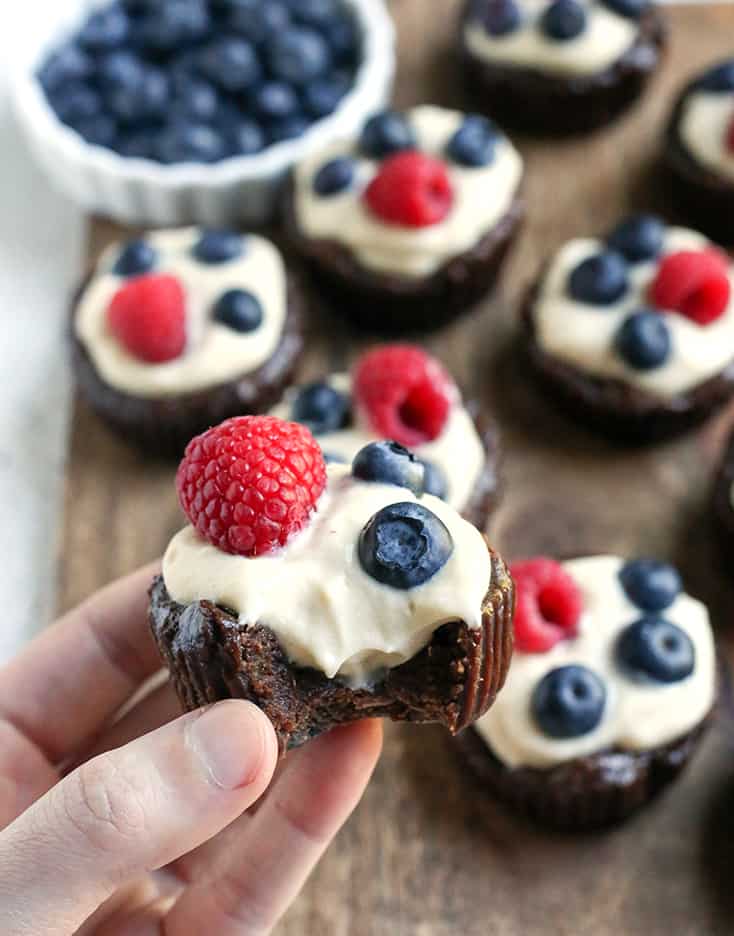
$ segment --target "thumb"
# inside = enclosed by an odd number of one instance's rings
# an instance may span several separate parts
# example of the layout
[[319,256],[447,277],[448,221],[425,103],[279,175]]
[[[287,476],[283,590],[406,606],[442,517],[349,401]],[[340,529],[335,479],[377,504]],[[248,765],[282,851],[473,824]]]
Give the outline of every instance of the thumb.
[[278,756],[274,730],[265,715],[249,702],[229,701],[186,716],[119,749],[98,756],[69,775],[0,834],[0,932],[6,936],[47,936],[71,933],[124,882],[166,864],[217,834],[253,803],[268,786]]

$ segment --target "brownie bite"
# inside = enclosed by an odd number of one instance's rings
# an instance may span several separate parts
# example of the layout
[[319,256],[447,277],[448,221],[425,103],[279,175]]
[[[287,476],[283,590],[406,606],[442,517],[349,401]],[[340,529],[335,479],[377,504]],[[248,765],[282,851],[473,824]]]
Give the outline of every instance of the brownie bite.
[[602,434],[633,442],[649,442],[680,432],[703,420],[730,398],[734,389],[734,303],[731,259],[696,231],[668,226],[655,216],[635,216],[622,221],[604,240],[593,238],[576,239],[560,248],[529,292],[521,315],[525,341],[534,371],[542,384],[568,412]]
[[354,324],[384,333],[431,330],[450,321],[487,293],[496,280],[524,213],[520,193],[523,170],[521,157],[500,130],[486,118],[433,107],[418,107],[405,114],[389,111],[374,115],[365,125],[358,139],[334,145],[297,165],[286,199],[286,226],[297,249],[309,263],[322,286],[331,293],[336,311]]
[[544,135],[588,132],[613,120],[637,99],[661,62],[667,32],[662,14],[646,0],[518,0],[467,0],[461,16],[459,41],[464,69],[478,107],[508,126]]
[[271,411],[273,415],[303,423],[312,431],[329,462],[351,464],[357,453],[371,442],[386,438],[411,449],[425,467],[427,492],[443,499],[481,530],[485,529],[499,496],[499,448],[497,427],[486,415],[480,415],[476,406],[464,403],[459,389],[439,361],[417,346],[395,344],[379,346],[359,357],[349,373],[336,373],[288,390],[282,402]]
[[717,63],[690,81],[680,93],[674,105],[664,138],[664,161],[669,173],[672,195],[677,208],[688,221],[708,234],[726,244],[734,243],[734,58]]
[[669,564],[649,559],[626,561],[614,556],[592,556],[561,563],[545,558],[520,561],[510,567],[517,589],[516,652],[504,692],[496,704],[459,742],[485,788],[524,814],[549,827],[569,831],[583,831],[619,822],[644,805],[682,771],[703,735],[715,703],[717,684],[715,648],[708,613],[703,605],[683,592],[679,573]]
[[503,562],[477,530],[443,501],[425,492],[425,467],[411,452],[387,442],[370,443],[350,465],[326,465],[318,443],[304,426],[271,417],[237,417],[191,441],[177,474],[178,496],[191,524],[172,539],[151,592],[150,622],[181,703],[188,709],[229,697],[248,699],[263,709],[275,727],[282,753],[335,725],[367,717],[438,722],[456,733],[487,711],[504,681],[512,650],[513,585]]
[[282,256],[273,244],[260,236],[190,228],[147,232],[143,237],[109,247],[81,288],[73,305],[71,331],[74,367],[79,390],[93,408],[118,432],[149,452],[179,456],[191,436],[231,415],[267,410],[279,399],[294,371],[302,349],[302,302],[296,285],[289,279]]

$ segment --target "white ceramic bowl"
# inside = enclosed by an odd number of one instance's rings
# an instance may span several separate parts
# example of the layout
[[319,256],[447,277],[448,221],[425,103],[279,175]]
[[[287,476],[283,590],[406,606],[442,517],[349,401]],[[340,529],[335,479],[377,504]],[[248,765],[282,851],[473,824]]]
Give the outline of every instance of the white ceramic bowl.
[[110,150],[85,142],[76,132],[61,123],[48,104],[35,72],[49,51],[71,34],[93,9],[105,5],[108,0],[79,0],[49,5],[35,48],[18,72],[14,84],[15,113],[35,158],[53,184],[90,212],[107,216],[124,223],[148,226],[162,226],[192,223],[220,225],[238,222],[254,225],[269,221],[274,213],[281,181],[293,163],[336,138],[353,135],[371,112],[381,108],[390,97],[395,61],[393,25],[382,0],[344,0],[353,10],[363,35],[363,60],[352,91],[343,99],[335,113],[313,124],[302,137],[274,145],[254,156],[234,157],[213,165],[189,164],[166,166],[148,160],[122,157]]

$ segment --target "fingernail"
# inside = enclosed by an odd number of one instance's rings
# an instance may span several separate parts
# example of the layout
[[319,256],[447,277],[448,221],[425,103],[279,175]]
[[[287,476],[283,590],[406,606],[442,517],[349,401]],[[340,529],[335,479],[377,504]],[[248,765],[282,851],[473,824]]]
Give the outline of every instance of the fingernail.
[[187,736],[188,744],[198,757],[209,779],[217,786],[226,790],[235,790],[251,784],[263,770],[267,744],[264,726],[265,717],[253,704],[242,701],[231,700],[218,703],[205,711],[190,724]]

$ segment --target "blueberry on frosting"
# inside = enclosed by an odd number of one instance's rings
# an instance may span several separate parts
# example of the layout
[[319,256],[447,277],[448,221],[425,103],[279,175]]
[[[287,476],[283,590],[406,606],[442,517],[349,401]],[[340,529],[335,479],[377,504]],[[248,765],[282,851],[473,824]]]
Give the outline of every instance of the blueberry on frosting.
[[346,157],[341,157],[333,159],[321,166],[314,177],[313,184],[314,191],[319,195],[324,197],[337,194],[349,188],[353,183],[355,171],[354,161]]
[[695,664],[695,651],[692,641],[686,632],[673,623],[661,617],[649,616],[640,619],[631,624],[620,634],[616,647],[616,657],[621,668],[635,678],[665,683],[678,682],[692,675]]
[[307,426],[315,436],[343,429],[348,425],[351,415],[351,405],[348,395],[340,392],[326,382],[313,382],[303,387],[298,393],[292,406],[291,419]]
[[665,225],[660,219],[652,215],[636,215],[623,220],[612,232],[607,239],[607,243],[610,248],[622,254],[630,263],[634,263],[651,260],[658,256],[662,250],[665,237]]
[[376,513],[369,521],[360,534],[358,545],[358,554],[361,566],[368,575],[380,583],[396,589],[407,590],[424,584],[440,571],[452,555],[454,546],[450,532],[440,518],[423,506],[414,502],[403,502],[389,505]]
[[382,158],[402,150],[416,148],[417,142],[414,131],[405,116],[394,111],[383,111],[370,118],[365,124],[361,134],[359,143],[361,151],[368,157]]
[[578,301],[594,305],[611,305],[618,301],[628,289],[628,273],[627,264],[623,256],[617,252],[609,250],[590,256],[575,267],[569,278],[568,289],[571,297]]
[[542,32],[550,39],[557,41],[566,41],[574,39],[580,35],[586,27],[587,17],[586,11],[577,0],[554,0],[541,16],[539,23]]
[[631,314],[624,320],[615,337],[615,347],[621,358],[634,369],[643,371],[652,370],[663,365],[669,359],[672,346],[671,334],[663,315],[650,310],[640,310]]
[[262,324],[264,315],[261,303],[253,293],[242,289],[233,289],[224,293],[215,304],[213,316],[215,320],[238,332],[247,333],[254,331]]
[[719,93],[731,92],[734,91],[734,58],[720,63],[714,66],[705,73],[697,83],[697,87],[702,90]]
[[466,116],[463,122],[450,139],[447,146],[447,152],[450,158],[459,164],[469,167],[483,167],[492,163],[495,156],[495,148],[498,137],[497,131],[491,121],[484,117],[472,114]]
[[157,254],[154,248],[146,241],[142,239],[130,240],[124,245],[116,261],[112,271],[115,275],[126,277],[145,274],[153,269],[157,260]]
[[603,682],[593,671],[582,665],[571,664],[554,669],[545,675],[535,688],[531,701],[532,714],[539,728],[551,738],[560,739],[576,738],[589,733],[598,726],[602,718],[606,702],[606,690]]
[[208,230],[203,232],[193,249],[194,256],[203,263],[210,264],[216,264],[225,263],[241,256],[244,249],[244,242],[242,237],[235,232],[223,230]]
[[369,444],[359,451],[353,460],[352,475],[364,481],[395,485],[409,489],[417,496],[424,494],[425,470],[423,463],[419,461],[411,451],[396,442],[390,441],[380,441]]
[[620,582],[629,600],[642,610],[655,613],[666,609],[674,602],[682,590],[682,582],[678,571],[670,564],[655,559],[642,558],[628,561],[621,569],[619,575]]
[[517,30],[522,22],[522,15],[518,3],[513,0],[489,0],[481,16],[481,21],[487,34],[494,37],[505,36]]

